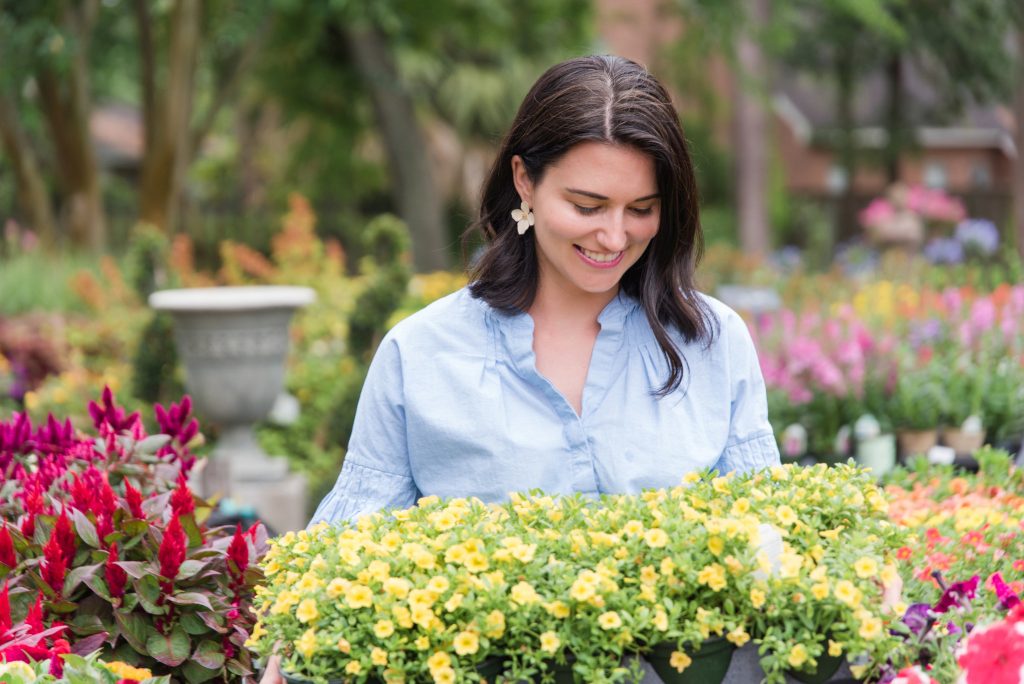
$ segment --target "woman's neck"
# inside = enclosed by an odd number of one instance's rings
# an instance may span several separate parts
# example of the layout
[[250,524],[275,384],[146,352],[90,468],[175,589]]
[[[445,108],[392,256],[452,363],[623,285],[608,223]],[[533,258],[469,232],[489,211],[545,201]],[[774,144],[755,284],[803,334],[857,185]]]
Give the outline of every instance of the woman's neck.
[[545,280],[541,277],[535,298],[528,311],[534,321],[557,321],[566,325],[593,324],[607,305],[618,293],[618,287],[608,292],[596,293],[589,293],[552,285],[545,288]]

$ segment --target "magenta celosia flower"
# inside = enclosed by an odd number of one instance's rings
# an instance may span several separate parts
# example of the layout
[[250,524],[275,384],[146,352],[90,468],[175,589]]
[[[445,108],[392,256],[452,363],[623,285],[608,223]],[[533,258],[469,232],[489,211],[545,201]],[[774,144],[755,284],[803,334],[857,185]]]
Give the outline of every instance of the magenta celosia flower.
[[234,563],[234,568],[229,564],[229,569],[236,580],[240,578],[248,567],[249,563],[249,551],[247,543],[241,529],[241,525],[237,523],[235,534],[228,548],[227,553],[228,559]]
[[105,579],[111,596],[118,598],[123,597],[127,578],[127,574],[117,563],[119,559],[117,547],[116,543],[112,543],[108,551],[108,555],[105,565]]
[[77,538],[66,512],[62,509],[60,516],[56,520],[51,539],[55,539],[63,555],[66,567],[70,567],[73,565],[77,547]]
[[10,568],[17,566],[17,556],[14,548],[13,541],[6,523],[0,523],[0,563]]
[[194,502],[193,495],[187,484],[187,479],[182,472],[178,479],[178,485],[172,494],[170,501],[172,512],[175,517],[192,514],[194,511]]
[[102,404],[93,401],[89,402],[88,409],[97,430],[104,436],[115,435],[125,432],[131,432],[135,437],[137,428],[141,425],[140,415],[137,411],[127,416],[124,410],[116,405],[113,393],[109,386],[105,386],[101,398]]
[[43,549],[43,559],[41,567],[41,575],[43,580],[58,596],[62,595],[64,582],[68,566],[56,534],[53,534]]
[[144,519],[146,517],[142,508],[142,496],[139,490],[135,489],[129,481],[125,480],[125,500],[129,511],[135,519]]
[[158,557],[160,564],[159,574],[166,580],[160,584],[164,594],[169,594],[173,588],[173,580],[177,575],[181,565],[185,560],[187,540],[177,516],[172,516],[170,523],[165,530],[158,553]]

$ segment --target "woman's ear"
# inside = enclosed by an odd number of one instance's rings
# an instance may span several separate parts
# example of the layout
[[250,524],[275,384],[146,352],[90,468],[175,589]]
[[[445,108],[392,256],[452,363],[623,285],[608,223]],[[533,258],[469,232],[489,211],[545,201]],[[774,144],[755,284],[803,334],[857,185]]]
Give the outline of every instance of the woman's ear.
[[532,198],[533,184],[528,175],[522,158],[518,155],[514,155],[511,160],[513,181],[516,189],[521,199],[531,206],[533,205]]

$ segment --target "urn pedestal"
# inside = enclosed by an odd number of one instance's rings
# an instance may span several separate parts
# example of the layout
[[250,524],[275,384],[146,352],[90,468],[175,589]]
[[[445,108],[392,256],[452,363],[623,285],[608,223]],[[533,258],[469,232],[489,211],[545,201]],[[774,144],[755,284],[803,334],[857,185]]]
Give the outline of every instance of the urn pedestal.
[[199,485],[204,496],[223,495],[250,506],[277,532],[304,527],[306,520],[306,484],[303,476],[289,473],[286,458],[267,456],[256,440],[252,425],[265,419],[284,386],[285,366],[289,343],[289,324],[296,310],[315,301],[315,291],[305,287],[249,286],[156,291],[149,298],[150,307],[170,313],[174,319],[175,341],[185,369],[186,387],[201,418],[217,426],[220,434]]

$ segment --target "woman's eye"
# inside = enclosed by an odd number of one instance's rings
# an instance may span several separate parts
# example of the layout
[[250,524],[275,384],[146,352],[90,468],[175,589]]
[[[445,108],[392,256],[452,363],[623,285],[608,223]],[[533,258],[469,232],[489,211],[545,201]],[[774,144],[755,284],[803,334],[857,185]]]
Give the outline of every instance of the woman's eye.
[[578,212],[583,215],[592,215],[598,211],[599,207],[591,207],[574,204],[575,207]]
[[653,206],[649,207],[643,208],[633,208],[632,210],[635,215],[640,216],[650,216],[653,212]]

